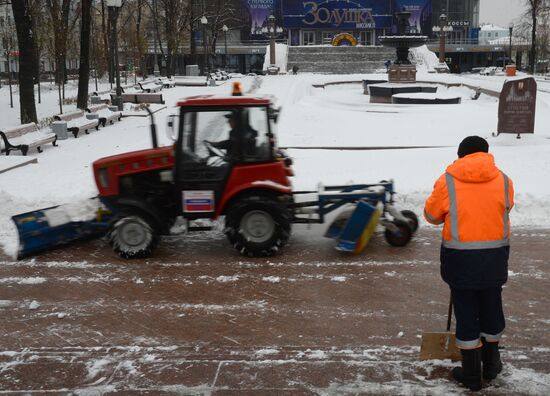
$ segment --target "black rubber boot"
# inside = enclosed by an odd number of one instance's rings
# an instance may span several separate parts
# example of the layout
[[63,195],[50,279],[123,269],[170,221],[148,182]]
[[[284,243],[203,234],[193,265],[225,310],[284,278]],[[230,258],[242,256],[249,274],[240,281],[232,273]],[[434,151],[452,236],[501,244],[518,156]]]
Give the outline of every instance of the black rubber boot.
[[483,378],[487,380],[491,380],[496,378],[498,374],[502,371],[503,366],[500,357],[498,346],[498,342],[488,342],[484,341],[482,351],[483,373]]
[[482,388],[481,375],[481,348],[474,349],[461,349],[462,361],[462,367],[457,367],[452,370],[453,378],[472,391],[477,391]]

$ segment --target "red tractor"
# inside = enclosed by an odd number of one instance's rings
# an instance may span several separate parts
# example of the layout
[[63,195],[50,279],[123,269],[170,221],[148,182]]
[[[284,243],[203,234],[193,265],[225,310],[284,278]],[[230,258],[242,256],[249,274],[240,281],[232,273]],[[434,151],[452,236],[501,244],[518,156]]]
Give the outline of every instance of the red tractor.
[[[95,198],[85,204],[94,208],[87,219],[71,219],[65,206],[59,206],[17,215],[12,218],[18,229],[20,242],[19,258],[82,238],[106,234],[115,252],[125,258],[147,257],[154,249],[160,236],[169,234],[178,217],[184,218],[188,231],[203,231],[205,227],[193,227],[192,222],[201,219],[215,219],[225,215],[225,232],[232,245],[245,256],[268,256],[277,253],[288,240],[292,223],[325,223],[327,213],[343,209],[325,235],[338,240],[337,249],[358,253],[364,248],[379,222],[384,227],[386,240],[393,246],[406,246],[419,225],[414,212],[395,210],[393,203],[393,182],[324,187],[321,191],[293,191],[289,177],[293,176],[292,161],[277,148],[273,129],[278,113],[269,97],[242,96],[237,82],[233,96],[195,96],[178,101],[179,114],[169,117],[168,130],[174,145],[158,148],[155,124],[151,125],[153,148],[99,159],[92,164],[100,201]],[[316,193],[315,201],[294,199]]]
[[[269,98],[242,96],[217,97],[213,96],[195,96],[178,101],[179,115],[170,117],[169,130],[173,132],[174,146],[156,148],[156,135],[153,127],[153,148],[99,159],[92,164],[101,202],[116,216],[108,235],[110,244],[119,255],[126,258],[144,257],[151,253],[161,235],[168,234],[177,217],[182,216],[189,222],[199,219],[215,219],[225,214],[225,232],[230,242],[242,253],[251,256],[265,256],[275,254],[289,238],[292,216],[288,206],[292,199],[292,190],[289,178],[292,174],[290,159],[277,150],[272,121],[278,117]],[[195,230],[189,225],[188,230]]]

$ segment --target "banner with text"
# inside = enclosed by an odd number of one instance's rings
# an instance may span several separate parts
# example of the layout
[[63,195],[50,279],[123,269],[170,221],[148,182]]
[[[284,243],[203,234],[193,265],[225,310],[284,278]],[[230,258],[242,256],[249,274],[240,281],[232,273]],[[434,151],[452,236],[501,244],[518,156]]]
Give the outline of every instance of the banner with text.
[[390,10],[390,1],[372,0],[319,0],[301,1],[283,0],[282,9],[284,24],[285,28],[308,28],[345,29],[362,29],[387,28],[391,27],[392,17]]

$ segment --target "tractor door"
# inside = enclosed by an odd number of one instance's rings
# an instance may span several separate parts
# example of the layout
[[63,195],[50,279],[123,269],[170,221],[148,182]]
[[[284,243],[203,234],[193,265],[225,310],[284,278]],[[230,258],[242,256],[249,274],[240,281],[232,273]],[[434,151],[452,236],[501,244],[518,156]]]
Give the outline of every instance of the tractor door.
[[226,116],[229,112],[225,110],[212,110],[195,108],[187,109],[182,108],[180,119],[180,127],[178,133],[178,142],[176,146],[176,167],[175,176],[182,214],[188,219],[214,217],[216,205],[220,198],[231,170],[231,163],[227,157],[225,151],[220,148],[216,147],[216,143],[228,140],[230,128]]
[[229,107],[205,106],[200,108],[192,107],[182,107],[176,157],[176,180],[181,196],[181,209],[186,218],[202,218],[214,216],[217,203],[221,201],[224,190],[234,165],[250,165],[274,161],[273,138],[270,126],[269,109],[265,106],[239,106]]

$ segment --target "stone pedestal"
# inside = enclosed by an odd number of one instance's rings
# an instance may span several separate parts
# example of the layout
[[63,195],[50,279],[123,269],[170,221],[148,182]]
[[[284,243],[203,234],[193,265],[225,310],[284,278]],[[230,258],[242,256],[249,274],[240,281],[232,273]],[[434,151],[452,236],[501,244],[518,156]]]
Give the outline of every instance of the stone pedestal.
[[416,82],[416,67],[411,64],[405,64],[403,65],[395,64],[390,67],[388,74],[388,81],[391,83],[405,83],[409,82],[412,83]]
[[56,134],[58,140],[64,140],[68,139],[67,126],[67,122],[65,121],[55,121],[51,123],[52,132]]
[[89,119],[99,119],[99,114],[97,113],[86,113],[86,118]]

